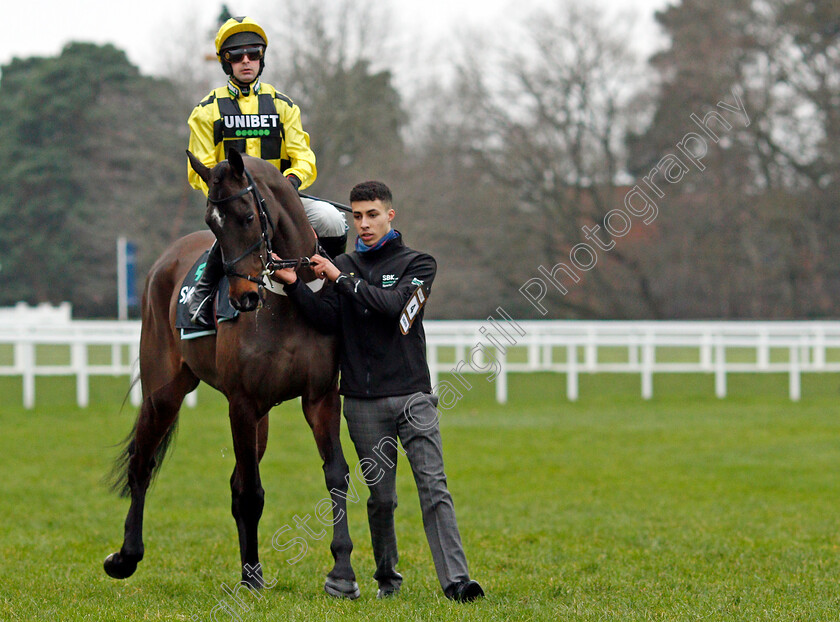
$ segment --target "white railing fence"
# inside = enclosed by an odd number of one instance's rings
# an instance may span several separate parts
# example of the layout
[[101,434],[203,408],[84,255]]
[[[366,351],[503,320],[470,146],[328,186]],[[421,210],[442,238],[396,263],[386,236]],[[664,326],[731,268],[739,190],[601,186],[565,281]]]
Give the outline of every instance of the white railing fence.
[[643,399],[653,398],[654,374],[691,373],[714,374],[715,395],[721,399],[727,396],[727,375],[731,373],[780,373],[788,375],[788,392],[791,400],[798,401],[802,394],[802,374],[808,372],[840,372],[840,322],[824,321],[761,322],[755,321],[592,321],[460,322],[427,322],[427,349],[433,385],[437,386],[441,374],[447,373],[456,379],[463,373],[485,373],[494,380],[497,402],[507,402],[509,373],[554,372],[565,374],[567,398],[573,401],[579,397],[579,378],[580,374],[613,373],[639,374]]
[[[64,324],[22,324],[15,326],[0,322],[0,376],[21,376],[23,387],[23,406],[29,409],[34,408],[36,393],[36,377],[57,376],[76,376],[76,402],[81,407],[89,406],[90,376],[127,376],[132,379],[138,373],[140,322],[96,321],[72,321]],[[131,400],[134,405],[139,405],[141,398],[141,389],[138,382],[132,389]],[[11,345],[11,362],[7,351]]]
[[[481,375],[494,383],[497,402],[504,403],[508,397],[508,376],[514,373],[553,372],[565,375],[567,399],[578,400],[580,374],[625,373],[640,375],[641,397],[649,400],[654,394],[655,374],[698,373],[714,375],[715,394],[721,399],[727,395],[727,374],[739,372],[787,374],[790,400],[799,400],[802,395],[802,374],[812,372],[840,372],[840,322],[826,321],[779,322],[587,321],[429,321],[425,323],[429,364],[433,386],[457,388],[471,386],[463,374]],[[90,376],[136,376],[138,367],[140,323],[136,321],[74,321],[62,312],[34,319],[31,314],[0,313],[0,375],[22,377],[24,408],[34,408],[36,397],[36,376],[75,376],[77,405],[84,408],[90,402]],[[136,407],[142,398],[139,383],[131,389],[131,401]],[[195,391],[186,398],[188,407],[197,404]]]

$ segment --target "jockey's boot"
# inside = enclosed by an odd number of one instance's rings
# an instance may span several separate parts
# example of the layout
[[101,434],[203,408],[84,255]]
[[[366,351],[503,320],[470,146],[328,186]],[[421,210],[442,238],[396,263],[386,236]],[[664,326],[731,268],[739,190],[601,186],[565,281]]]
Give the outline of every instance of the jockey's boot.
[[329,237],[319,237],[319,244],[321,248],[328,256],[332,260],[345,252],[347,239],[347,235],[346,233],[341,236]]
[[187,306],[191,321],[198,326],[209,328],[214,328],[215,324],[213,316],[213,297],[216,292],[219,283],[224,273],[220,249],[217,240],[210,249],[204,269],[187,302]]

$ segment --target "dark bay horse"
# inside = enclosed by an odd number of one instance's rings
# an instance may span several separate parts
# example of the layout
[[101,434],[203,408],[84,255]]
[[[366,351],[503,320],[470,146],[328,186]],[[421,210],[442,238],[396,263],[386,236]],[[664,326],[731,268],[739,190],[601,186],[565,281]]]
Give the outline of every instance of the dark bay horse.
[[[142,524],[146,492],[168,448],[183,399],[202,380],[227,396],[236,464],[231,478],[232,512],[238,529],[243,581],[254,588],[263,584],[258,553],[258,524],[265,503],[258,465],[266,449],[269,411],[276,404],[300,395],[305,418],[310,425],[323,463],[326,482],[333,504],[333,537],[330,548],[336,563],[327,576],[325,590],[333,596],[354,598],[360,595],[350,560],[352,545],[347,525],[346,502],[349,473],[340,443],[340,404],[337,389],[337,358],[335,338],[314,331],[287,298],[261,288],[270,249],[283,258],[305,258],[315,253],[316,239],[296,191],[275,167],[263,160],[241,155],[231,148],[228,159],[210,170],[188,152],[191,166],[209,187],[206,221],[213,232],[196,232],[175,242],[153,265],[146,280],[142,303],[140,366],[143,400],[136,422],[117,468],[116,489],[131,500],[121,549],[104,560],[106,574],[119,579],[131,576],[144,555]],[[230,302],[241,313],[236,320],[220,323],[216,335],[182,341],[175,325],[177,303],[183,278],[216,235],[230,280]],[[319,283],[309,267],[298,267],[302,281]]]

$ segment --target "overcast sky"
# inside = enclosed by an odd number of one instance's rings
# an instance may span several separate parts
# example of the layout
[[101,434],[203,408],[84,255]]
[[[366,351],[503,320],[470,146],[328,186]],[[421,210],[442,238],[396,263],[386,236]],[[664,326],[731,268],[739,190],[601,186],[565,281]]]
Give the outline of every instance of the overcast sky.
[[[177,25],[195,23],[211,30],[224,0],[135,0],[128,2],[117,0],[30,0],[23,2],[0,0],[0,13],[6,26],[0,39],[0,65],[8,63],[12,57],[45,56],[57,55],[68,41],[109,42],[126,51],[130,60],[146,73],[155,73],[161,62],[155,51],[162,38],[178,30]],[[454,36],[468,28],[491,28],[495,23],[507,21],[534,8],[552,5],[557,0],[423,0],[419,3],[402,0],[384,0],[390,5],[395,28],[404,36],[435,37]],[[653,20],[653,11],[669,4],[669,0],[600,0],[609,10],[637,12],[639,16],[633,39],[646,52],[657,42],[657,32]],[[259,10],[264,10],[268,0],[229,0],[225,2],[234,14],[250,14],[259,19]]]

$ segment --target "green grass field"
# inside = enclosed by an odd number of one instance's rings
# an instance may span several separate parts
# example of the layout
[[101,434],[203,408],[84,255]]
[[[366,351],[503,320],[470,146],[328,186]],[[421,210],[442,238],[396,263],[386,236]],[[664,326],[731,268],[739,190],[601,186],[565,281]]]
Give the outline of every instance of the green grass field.
[[[356,602],[335,601],[322,592],[323,579],[331,563],[327,540],[309,539],[308,555],[292,566],[271,545],[272,534],[308,512],[326,495],[315,445],[295,403],[273,411],[271,438],[262,471],[267,503],[261,524],[262,560],[267,580],[277,582],[244,612],[221,588],[239,579],[238,548],[230,507],[228,479],[234,462],[224,401],[210,390],[201,390],[198,409],[183,409],[176,445],[148,499],[145,526],[146,557],[132,578],[116,582],[102,572],[102,559],[120,546],[127,501],[111,495],[101,481],[135,416],[133,407],[119,408],[127,386],[126,379],[94,379],[89,409],[77,409],[72,378],[39,379],[36,411],[20,408],[20,378],[0,378],[0,620],[208,620],[220,600],[230,603],[239,618],[217,611],[216,620],[769,620],[837,620],[840,615],[840,518],[836,509],[840,491],[840,377],[805,375],[802,402],[788,402],[786,376],[731,375],[727,400],[714,399],[711,376],[657,376],[654,400],[640,400],[638,376],[581,376],[581,399],[572,405],[564,397],[565,378],[557,375],[511,375],[509,405],[495,405],[492,386],[475,376],[474,389],[442,419],[447,471],[472,573],[489,594],[484,601],[460,606],[442,598],[425,541],[414,484],[405,461],[400,464],[397,528],[405,583],[398,599],[377,602],[364,502],[349,505],[354,565],[363,594]],[[356,456],[345,433],[345,451],[352,468]]]

